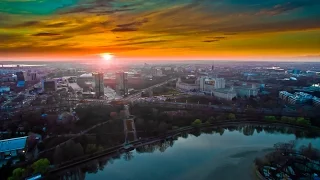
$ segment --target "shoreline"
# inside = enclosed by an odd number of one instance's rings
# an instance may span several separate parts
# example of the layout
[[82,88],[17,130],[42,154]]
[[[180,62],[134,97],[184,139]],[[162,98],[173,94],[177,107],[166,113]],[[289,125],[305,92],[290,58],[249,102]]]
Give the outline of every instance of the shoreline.
[[[262,125],[274,125],[292,128],[303,130],[308,128],[306,127],[293,125],[289,125],[284,123],[276,122],[254,121],[222,121],[220,122],[216,122],[216,124],[203,124],[198,127],[189,126],[183,127],[179,129],[171,131],[163,135],[155,136],[157,137],[152,137],[131,142],[130,144],[131,144],[136,148],[142,145],[152,144],[152,143],[164,140],[168,138],[171,138],[180,134],[181,133],[185,132],[199,128],[199,129],[206,128],[222,127],[229,126],[245,124]],[[91,161],[104,157],[109,157],[117,154],[121,154],[127,151],[127,150],[123,148],[123,145],[119,145],[104,150],[104,151],[89,155],[80,157],[78,159],[72,160],[68,162],[62,163],[62,165],[49,171],[49,176],[52,175],[62,172],[64,169],[73,168],[79,166],[79,164],[84,164]]]

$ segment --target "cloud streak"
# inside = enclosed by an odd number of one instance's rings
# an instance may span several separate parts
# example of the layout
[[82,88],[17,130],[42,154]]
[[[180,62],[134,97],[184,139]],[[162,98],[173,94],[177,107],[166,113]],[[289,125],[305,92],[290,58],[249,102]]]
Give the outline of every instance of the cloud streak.
[[[205,55],[219,56],[219,53],[231,54],[237,52],[242,55],[279,53],[279,46],[283,47],[281,53],[286,54],[294,53],[311,55],[316,53],[316,49],[320,49],[319,37],[320,23],[320,0],[270,0],[266,1],[240,0],[225,0],[221,1],[203,0],[166,0],[162,1],[156,0],[139,0],[135,1],[125,0],[81,0],[77,1],[69,0],[54,2],[50,0],[24,0],[16,1],[5,0],[0,2],[0,54],[11,54],[22,52],[26,53],[29,45],[31,53],[38,53],[52,52],[63,54],[67,52],[92,53],[110,52],[120,56],[168,56],[185,54],[186,47],[198,56]],[[48,46],[55,50],[50,51]]]

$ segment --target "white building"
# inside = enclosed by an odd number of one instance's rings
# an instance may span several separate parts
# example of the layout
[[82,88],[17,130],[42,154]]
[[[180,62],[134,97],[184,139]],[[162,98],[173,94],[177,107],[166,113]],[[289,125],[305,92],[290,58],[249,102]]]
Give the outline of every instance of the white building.
[[76,83],[68,83],[68,87],[72,88],[72,89],[77,92],[81,92],[84,90]]
[[182,82],[180,77],[176,83],[176,88],[177,88],[184,91],[198,91],[199,89],[199,85],[200,84],[196,83],[196,80],[193,84]]
[[279,98],[283,100],[287,101],[290,96],[292,96],[294,95],[286,91],[280,91],[279,94]]
[[225,100],[229,100],[229,101],[236,97],[237,95],[237,94],[232,87],[231,89],[223,88],[225,89],[217,89],[213,91],[212,90],[212,95],[218,98],[225,99]]
[[80,81],[93,81],[93,77],[92,73],[86,73],[81,75],[80,75],[77,80]]
[[209,92],[209,93],[213,91],[213,90],[225,88],[225,79],[223,78],[214,78],[205,76],[201,76],[203,77],[200,77],[200,91],[205,92]]
[[302,92],[297,92],[293,94],[289,93],[285,91],[280,91],[279,96],[282,99],[286,101],[291,104],[304,104],[310,102],[312,102],[313,96],[309,94]]

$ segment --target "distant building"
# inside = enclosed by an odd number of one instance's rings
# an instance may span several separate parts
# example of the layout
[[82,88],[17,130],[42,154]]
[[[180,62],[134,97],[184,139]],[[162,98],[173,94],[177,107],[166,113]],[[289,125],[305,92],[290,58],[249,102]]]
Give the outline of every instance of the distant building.
[[116,93],[119,95],[127,95],[128,93],[128,74],[124,72],[120,72],[116,73]]
[[279,98],[283,99],[284,100],[290,104],[302,104],[313,103],[313,101],[314,97],[312,95],[302,92],[297,92],[293,94],[289,93],[285,91],[280,91],[279,94]]
[[316,106],[320,106],[320,98],[316,97],[313,97],[312,101],[313,99],[313,105]]
[[288,100],[289,103],[292,104],[305,104],[311,102],[312,102],[312,100],[313,96],[309,94],[301,92],[298,92],[294,93],[294,95],[289,97]]
[[0,93],[6,92],[10,92],[10,87],[6,86],[1,86],[0,89]]
[[0,75],[0,81],[5,82],[13,82],[17,81],[17,76],[14,74],[7,74],[3,75]]
[[163,75],[162,70],[158,68],[154,68],[153,70],[152,68],[152,76],[157,77],[162,76]]
[[233,88],[229,89],[228,88],[224,88],[222,89],[218,89],[214,90],[211,92],[214,97],[215,95],[215,97],[227,100],[231,101],[229,100],[231,100],[237,96],[237,94],[234,90]]
[[82,92],[82,97],[85,98],[92,98],[96,97],[95,94],[95,92]]
[[190,82],[182,81],[182,80],[180,77],[176,83],[176,88],[184,91],[198,91],[199,89],[199,85],[196,81],[196,80]]
[[92,75],[94,79],[94,90],[96,94],[96,98],[100,98],[100,97],[104,96],[104,74],[100,72],[98,73],[93,73]]
[[81,92],[84,90],[76,83],[68,83],[68,87],[72,88],[72,89],[77,92]]
[[43,92],[53,92],[57,90],[57,81],[53,79],[48,80],[44,79],[41,84],[42,84],[42,88]]
[[19,154],[23,154],[25,153],[26,143],[28,136],[23,137],[15,138],[0,140],[0,160],[2,160],[8,157],[15,157],[19,155]]
[[93,81],[93,74],[91,73],[87,73],[80,75],[77,79],[77,81]]
[[251,86],[235,86],[234,89],[237,94],[238,97],[244,97],[257,96],[259,91],[259,87],[255,86],[257,85],[252,84]]
[[280,91],[279,94],[279,98],[285,101],[287,101],[290,96],[293,96],[293,94],[286,91]]
[[18,71],[17,73],[16,71],[17,81],[27,81],[27,72],[23,71]]
[[200,91],[205,92],[209,92],[209,93],[213,91],[213,90],[225,88],[225,79],[223,78],[216,78],[204,76],[203,76],[201,77],[200,78]]
[[37,74],[36,72],[31,72],[29,73],[28,74],[28,81],[36,81],[38,79]]

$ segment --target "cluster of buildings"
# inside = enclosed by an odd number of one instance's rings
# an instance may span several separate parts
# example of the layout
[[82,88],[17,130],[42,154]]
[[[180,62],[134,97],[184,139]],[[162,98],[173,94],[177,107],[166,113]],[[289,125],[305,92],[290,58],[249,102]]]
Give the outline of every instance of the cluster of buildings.
[[188,76],[185,78],[179,78],[176,84],[176,87],[181,90],[186,91],[190,91],[199,92],[211,95],[222,99],[231,100],[236,97],[244,97],[257,96],[259,89],[255,84],[249,85],[236,86],[232,86],[228,88],[226,86],[226,81],[224,78],[220,78],[212,76],[208,75],[210,76],[201,76],[197,78],[194,76]]
[[293,94],[286,91],[280,91],[279,94],[279,98],[290,104],[311,104],[315,106],[320,106],[320,98],[316,97],[304,92],[296,92]]
[[[82,92],[83,96],[93,98],[100,98],[104,96],[105,92],[105,82],[109,80],[105,77],[104,73],[100,72],[96,72],[92,73],[88,73],[80,75],[77,79],[76,82],[82,86],[87,87],[85,88],[89,90],[84,90],[84,92]],[[117,95],[122,96],[127,95],[128,93],[128,73],[126,72],[118,72],[116,73],[115,74],[115,90]]]
[[27,66],[13,65],[10,65],[6,66],[2,66],[0,69],[0,93],[6,93],[13,92],[15,93],[20,92],[31,87],[33,84],[37,83],[44,77],[51,72],[51,69],[47,67],[43,66]]

